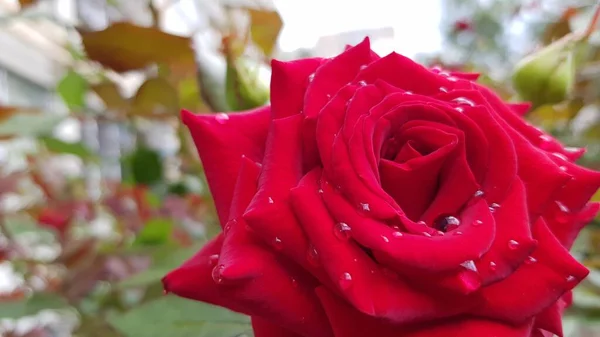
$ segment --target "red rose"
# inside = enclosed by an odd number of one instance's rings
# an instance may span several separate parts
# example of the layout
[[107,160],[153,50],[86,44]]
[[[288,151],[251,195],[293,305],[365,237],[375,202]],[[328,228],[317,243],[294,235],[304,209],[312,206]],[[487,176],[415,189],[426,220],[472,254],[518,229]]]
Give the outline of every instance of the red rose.
[[570,302],[570,292],[589,272],[571,256],[568,250],[581,227],[595,215],[600,205],[587,203],[600,184],[600,174],[573,164],[583,151],[569,149],[519,118],[527,106],[506,104],[490,90],[475,83],[471,74],[447,73],[439,69],[429,70],[396,53],[381,58],[372,52],[367,40],[332,59],[313,59],[272,63],[271,106],[237,114],[197,115],[184,111],[183,118],[191,131],[201,156],[224,232],[163,280],[166,290],[183,297],[208,302],[251,315],[256,336],[325,337],[544,336],[548,332],[561,334],[560,314]]

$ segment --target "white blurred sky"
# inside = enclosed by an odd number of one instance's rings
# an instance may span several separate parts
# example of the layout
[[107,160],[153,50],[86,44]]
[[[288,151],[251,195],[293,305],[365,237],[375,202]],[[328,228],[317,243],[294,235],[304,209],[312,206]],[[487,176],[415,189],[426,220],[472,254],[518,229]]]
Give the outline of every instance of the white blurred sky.
[[383,54],[388,53],[393,50],[411,57],[420,52],[429,52],[439,50],[441,46],[441,35],[439,31],[439,24],[441,16],[441,0],[357,0],[353,1],[343,0],[305,0],[301,1],[287,0],[273,0],[284,20],[284,28],[280,38],[280,46],[283,51],[291,51],[298,48],[309,48],[314,46],[319,37],[346,31],[384,27],[394,27],[394,40],[373,47]]

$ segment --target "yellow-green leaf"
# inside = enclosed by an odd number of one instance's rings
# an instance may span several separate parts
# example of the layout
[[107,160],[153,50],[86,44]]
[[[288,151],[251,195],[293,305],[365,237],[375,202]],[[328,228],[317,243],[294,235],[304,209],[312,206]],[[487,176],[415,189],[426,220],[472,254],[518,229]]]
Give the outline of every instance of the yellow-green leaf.
[[179,96],[175,88],[166,80],[162,78],[151,78],[146,81],[138,90],[133,100],[133,105],[131,111],[132,115],[154,118],[160,118],[172,116],[179,112]]
[[99,63],[118,72],[123,72],[140,69],[156,63],[187,64],[195,64],[190,38],[169,34],[152,27],[143,27],[124,22],[118,22],[101,31],[94,32],[80,31],[84,47],[89,58]]
[[92,85],[91,88],[99,97],[103,101],[105,105],[106,109],[114,111],[121,111],[125,109],[129,106],[129,102],[122,96],[117,87],[115,83],[107,81],[98,84]]
[[257,46],[260,47],[266,56],[270,56],[272,53],[283,25],[282,19],[277,11],[272,11],[249,9],[248,10],[250,17],[250,31],[252,39]]

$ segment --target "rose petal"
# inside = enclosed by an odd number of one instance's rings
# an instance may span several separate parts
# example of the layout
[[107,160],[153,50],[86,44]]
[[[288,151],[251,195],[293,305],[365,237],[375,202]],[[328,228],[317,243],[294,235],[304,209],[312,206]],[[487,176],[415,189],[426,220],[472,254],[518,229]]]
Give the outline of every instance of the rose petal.
[[539,243],[532,256],[535,262],[524,264],[508,277],[499,282],[483,288],[482,293],[486,299],[486,305],[473,314],[518,323],[536,315],[554,303],[565,293],[577,285],[590,272],[570,255],[570,254],[551,233],[542,218],[538,218],[533,228],[533,236]]
[[450,301],[442,301],[439,297],[416,291],[399,279],[392,279],[384,275],[370,257],[358,246],[350,240],[340,240],[335,234],[335,224],[321,200],[321,196],[317,191],[318,187],[317,182],[321,174],[320,170],[316,169],[306,175],[297,187],[292,190],[292,203],[298,218],[321,258],[322,263],[331,280],[337,283],[337,292],[341,294],[359,310],[372,316],[385,317],[399,323],[450,316],[457,313],[464,312],[468,307],[478,304],[467,296],[457,297]]
[[267,320],[257,316],[252,316],[252,326],[255,337],[303,337],[288,330],[278,326],[271,323],[271,319]]
[[335,337],[363,337],[367,336],[388,337],[447,337],[451,336],[470,337],[530,337],[532,329],[532,321],[516,327],[498,322],[470,317],[462,318],[453,318],[446,321],[441,321],[434,324],[428,323],[407,328],[361,314],[323,287],[319,287],[316,291],[329,318]]
[[197,115],[185,110],[182,111],[182,121],[189,129],[201,158],[210,189],[214,199],[221,226],[225,225],[229,217],[229,210],[237,175],[240,168],[242,154],[256,161],[262,160],[269,122],[270,107],[263,107],[251,111],[226,115],[222,114],[202,115]]
[[274,119],[281,118],[301,113],[304,103],[304,97],[306,89],[309,83],[308,77],[325,61],[320,58],[309,58],[305,59],[283,62],[275,60],[270,61],[272,70],[270,89],[271,112]]

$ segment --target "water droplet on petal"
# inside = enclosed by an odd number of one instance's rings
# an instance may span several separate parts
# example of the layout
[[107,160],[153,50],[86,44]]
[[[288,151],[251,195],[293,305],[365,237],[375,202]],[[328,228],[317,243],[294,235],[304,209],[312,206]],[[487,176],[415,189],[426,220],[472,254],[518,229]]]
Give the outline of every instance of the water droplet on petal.
[[359,203],[360,209],[362,211],[366,212],[370,211],[370,205],[367,203]]
[[557,213],[555,216],[556,220],[560,223],[567,223],[571,219],[570,212],[571,212],[569,208],[563,203],[559,201],[555,201],[556,206],[557,205],[558,209]]
[[438,230],[436,233],[438,236],[444,236],[445,234],[445,232],[441,231]]
[[566,277],[566,281],[570,283],[575,281],[577,279],[572,275],[570,275]]
[[318,190],[319,195],[320,194],[324,194],[324,190],[320,188]]
[[423,235],[426,237],[432,237],[432,235],[427,232],[423,232]]
[[476,220],[473,222],[473,226],[477,226],[475,227],[482,225],[483,223],[484,222],[480,220]]
[[528,256],[525,261],[526,264],[533,264],[537,262],[537,259],[536,258],[532,256]]
[[347,224],[343,222],[338,222],[334,227],[334,234],[338,239],[345,240],[349,239],[351,234],[351,227]]
[[291,282],[293,287],[296,288],[298,287],[298,281],[296,279],[292,278],[291,277]]
[[460,264],[460,265],[469,270],[476,272],[478,271],[476,266],[473,260],[469,260]]
[[442,86],[442,87],[439,88],[439,91],[446,93],[449,91],[447,88]]
[[500,208],[500,205],[497,203],[491,203],[489,206],[489,208],[490,212],[494,213],[496,211]]
[[476,198],[479,198],[484,196],[484,191],[482,190],[477,190],[474,194],[473,196]]
[[461,223],[459,219],[453,216],[446,215],[442,215],[436,219],[434,223],[434,227],[439,230],[444,232],[448,232],[455,229],[459,227]]
[[463,234],[463,232],[459,231],[454,231],[453,234],[454,235],[458,236]]
[[215,283],[220,284],[223,282],[222,272],[225,268],[225,267],[222,263],[221,265],[215,266],[212,271],[211,276],[212,274],[212,278]]
[[403,236],[403,233],[399,231],[394,231],[392,234],[393,237],[395,238],[399,238]]
[[451,76],[447,78],[448,81],[453,82],[457,82],[458,80],[459,79],[453,76]]
[[214,254],[209,256],[208,261],[210,266],[216,266],[216,265],[218,262],[219,258],[219,254]]
[[575,147],[566,147],[565,146],[564,151],[569,153],[571,154],[578,153],[581,151],[581,148]]
[[269,204],[273,204],[274,202],[273,198],[272,197],[268,197],[268,202]]
[[381,235],[382,240],[386,243],[389,243],[390,240],[389,239],[387,236]]
[[273,245],[276,250],[281,250],[283,248],[283,244],[282,240],[278,237],[275,237],[273,241]]
[[519,242],[515,240],[509,240],[508,245],[509,249],[514,250],[516,250],[519,246]]
[[569,169],[565,166],[559,166],[559,170],[563,171],[564,172],[565,172]]
[[169,294],[169,291],[167,289],[163,289],[163,295],[165,296]]
[[417,221],[417,222],[416,224],[424,226],[427,226],[426,222],[421,220],[422,221]]
[[472,106],[475,106],[475,103],[471,100],[464,97],[458,97],[452,100],[452,101],[457,103],[460,104]]
[[553,142],[553,138],[547,135],[543,134],[539,136],[539,147],[542,149],[548,149],[552,146]]
[[360,66],[360,70],[362,70],[366,69],[368,65],[364,64]]
[[464,112],[464,109],[461,107],[455,107],[454,110],[455,110],[462,113]]
[[567,161],[568,161],[568,159],[564,154],[557,152],[553,152],[552,155],[560,159],[560,160]]
[[367,82],[363,80],[362,80],[358,82],[358,85],[363,87],[366,86],[367,86]]
[[315,267],[320,265],[319,256],[317,251],[315,247],[311,245],[312,246],[309,246],[307,253],[307,259],[310,264]]
[[415,94],[411,91],[405,91],[404,94],[408,95],[412,95]]
[[345,272],[341,274],[338,281],[339,285],[342,290],[346,290],[350,288],[352,284],[352,277],[350,273],[346,272]]
[[229,119],[229,115],[228,115],[225,113],[218,113],[217,115],[216,113],[215,119],[219,124],[223,124],[227,122]]
[[438,75],[445,77],[450,77],[451,75],[450,73],[441,69],[440,69],[438,73]]
[[308,79],[309,83],[313,81],[315,77],[315,73],[311,73],[308,77]]
[[497,268],[497,264],[495,262],[491,261],[489,264],[489,266],[490,270],[495,271]]

